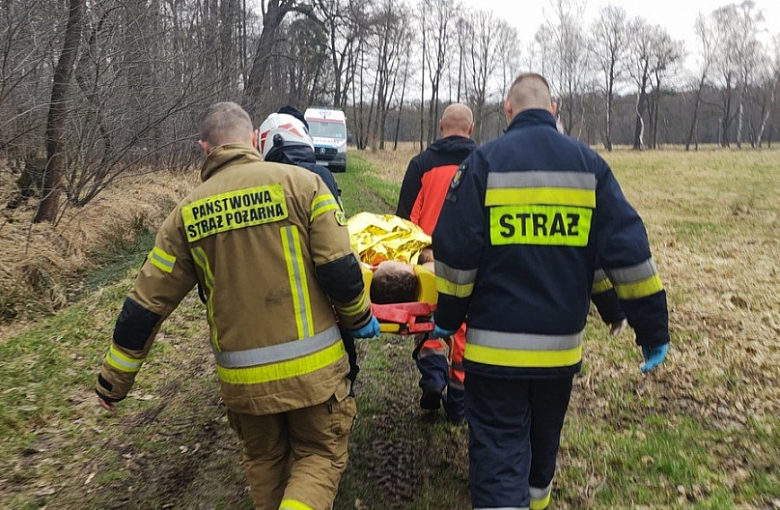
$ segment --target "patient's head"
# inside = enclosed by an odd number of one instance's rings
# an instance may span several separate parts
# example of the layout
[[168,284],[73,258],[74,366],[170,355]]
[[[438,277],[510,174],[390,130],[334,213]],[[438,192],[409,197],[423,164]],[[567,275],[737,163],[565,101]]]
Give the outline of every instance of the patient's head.
[[416,301],[418,294],[418,280],[412,265],[393,261],[386,261],[379,264],[373,275],[370,292],[371,302],[378,304],[382,304],[408,302]]

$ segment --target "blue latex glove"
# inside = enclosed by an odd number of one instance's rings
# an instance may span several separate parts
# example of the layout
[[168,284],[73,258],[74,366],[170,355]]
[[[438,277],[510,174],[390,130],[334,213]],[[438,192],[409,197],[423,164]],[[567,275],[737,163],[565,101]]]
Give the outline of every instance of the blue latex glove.
[[362,339],[378,337],[380,334],[380,325],[376,317],[372,316],[371,320],[364,326],[356,330],[351,330],[350,333],[353,337]]
[[429,338],[433,339],[449,337],[455,334],[456,330],[448,330],[441,328],[437,325],[435,325],[434,330],[429,334]]
[[668,347],[668,343],[652,347],[643,346],[642,349],[645,362],[640,367],[641,373],[646,373],[652,370],[663,362],[666,358]]

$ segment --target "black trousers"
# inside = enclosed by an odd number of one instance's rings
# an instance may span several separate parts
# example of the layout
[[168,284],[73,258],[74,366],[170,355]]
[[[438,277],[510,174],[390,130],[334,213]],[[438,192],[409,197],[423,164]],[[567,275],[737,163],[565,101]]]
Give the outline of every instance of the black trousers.
[[520,509],[529,507],[532,493],[535,499],[541,499],[549,493],[554,475],[561,432],[571,393],[573,376],[549,379],[498,379],[467,373],[465,380],[466,417],[469,427],[470,480],[472,505],[475,509],[490,508]]

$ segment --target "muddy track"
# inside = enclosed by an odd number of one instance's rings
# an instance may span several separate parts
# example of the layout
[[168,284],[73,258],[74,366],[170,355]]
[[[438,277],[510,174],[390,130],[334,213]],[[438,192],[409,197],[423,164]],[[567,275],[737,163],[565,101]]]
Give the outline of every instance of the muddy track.
[[[434,413],[423,411],[418,407],[419,389],[416,384],[419,376],[410,355],[411,345],[388,347],[389,374],[380,380],[381,393],[376,402],[377,411],[364,419],[370,421],[368,438],[360,446],[362,451],[353,453],[353,459],[365,478],[384,499],[378,507],[376,502],[367,502],[367,508],[401,509],[418,499],[420,491],[427,491],[436,486],[438,477],[455,475],[462,479],[464,488],[467,484],[467,456],[464,429],[446,426],[451,432],[443,442],[441,436],[433,433],[434,427],[441,427],[445,419],[443,413]],[[360,378],[369,379],[376,376],[368,372],[361,372]]]

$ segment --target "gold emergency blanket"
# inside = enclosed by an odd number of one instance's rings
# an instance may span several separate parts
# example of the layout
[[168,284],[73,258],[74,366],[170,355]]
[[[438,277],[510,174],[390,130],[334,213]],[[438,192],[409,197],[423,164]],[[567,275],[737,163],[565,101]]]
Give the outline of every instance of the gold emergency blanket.
[[421,250],[431,245],[431,238],[423,232],[421,228],[409,221],[392,215],[383,215],[363,212],[352,217],[348,220],[348,226],[352,248],[358,255],[361,261],[370,265],[375,265],[387,260],[416,264]]

